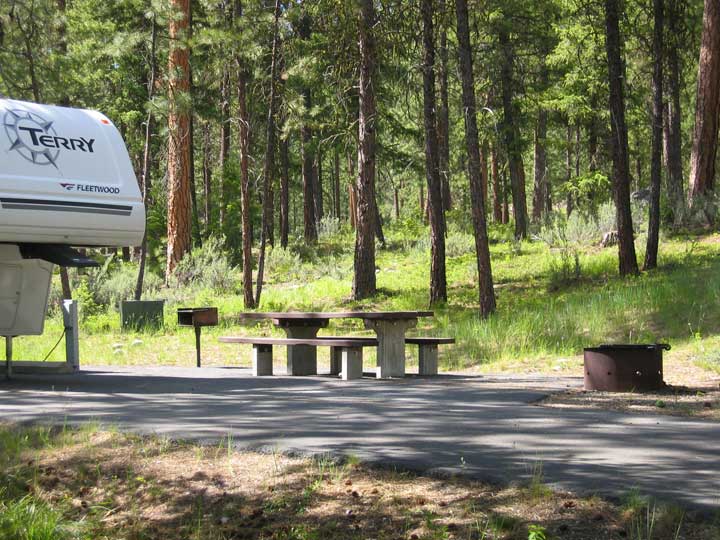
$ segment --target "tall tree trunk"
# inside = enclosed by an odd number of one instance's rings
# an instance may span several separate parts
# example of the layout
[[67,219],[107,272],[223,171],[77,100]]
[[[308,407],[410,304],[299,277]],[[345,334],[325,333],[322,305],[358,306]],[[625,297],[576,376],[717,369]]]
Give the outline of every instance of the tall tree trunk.
[[[487,144],[481,143],[479,152],[480,166],[481,190],[482,196],[482,200],[484,205],[484,212],[487,212],[488,188],[488,175]],[[469,167],[472,165],[469,162]],[[469,168],[468,170],[468,176],[469,174]],[[474,73],[473,78],[474,80]]]
[[384,235],[382,219],[377,201],[377,193],[375,193],[375,197],[373,201],[374,212],[375,218],[374,217],[375,229],[375,236],[380,243],[383,250],[386,246],[386,243]]
[[493,191],[493,221],[496,223],[502,223],[502,202],[503,198],[502,193],[502,188],[498,171],[498,159],[497,154],[496,145],[494,142],[491,147],[491,172]]
[[281,190],[280,195],[280,221],[281,247],[287,248],[289,235],[289,142],[286,137],[285,139],[280,139],[279,147],[280,157]]
[[[57,7],[60,14],[60,19],[58,27],[58,52],[63,59],[67,56],[67,29],[65,21],[66,0],[57,0]],[[61,265],[60,270],[61,286],[63,299],[72,299],[72,292],[67,268]],[[33,68],[32,75],[34,98],[36,102],[40,102],[39,87],[34,70],[34,60],[31,52],[29,56],[30,63]],[[64,92],[60,98],[59,104],[63,106],[70,106],[70,101],[69,96]]]
[[179,16],[169,18],[170,51],[168,66],[168,130],[169,134],[167,167],[168,171],[167,247],[166,281],[170,276],[174,269],[191,247],[191,227],[190,154],[190,114],[182,104],[185,100],[182,95],[190,92],[189,50],[187,44],[190,15],[190,0],[171,0],[171,6]]
[[[151,110],[148,110],[145,127],[145,136],[143,156],[142,177],[142,196],[145,207],[146,214],[150,203],[151,171],[152,160],[151,149],[151,141],[155,127],[155,119]],[[157,33],[158,29],[155,14],[152,18],[150,53],[150,71],[148,76],[147,91],[147,101],[150,102],[154,96],[155,83],[157,71],[157,58],[156,54],[157,42]],[[147,255],[147,218],[145,215],[146,227],[141,246],[139,267],[134,294],[134,300],[141,300],[142,296]]]
[[[200,227],[199,214],[197,200],[197,189],[195,175],[194,157],[195,151],[194,141],[195,125],[194,116],[191,112],[190,116],[189,133],[189,144],[190,148],[189,159],[189,171],[191,202],[192,233],[193,245],[198,246],[202,245],[202,239],[200,231]],[[192,77],[191,79],[191,94],[192,92]]]
[[458,39],[458,54],[462,83],[462,100],[465,123],[465,139],[469,165],[470,190],[472,201],[472,215],[475,239],[479,286],[480,313],[482,317],[486,317],[495,311],[496,303],[494,292],[488,239],[486,227],[485,202],[481,185],[482,180],[476,114],[476,101],[474,87],[474,78],[469,30],[467,5],[466,0],[456,0],[457,33]]
[[452,203],[450,184],[450,172],[449,168],[450,160],[449,125],[448,67],[447,26],[445,12],[446,8],[445,0],[439,0],[440,22],[439,56],[440,60],[438,70],[440,102],[438,110],[437,127],[439,166],[441,183],[442,205],[444,211],[451,209]]
[[211,152],[211,128],[210,123],[206,121],[203,125],[203,164],[202,168],[203,174],[204,216],[205,225],[204,230],[205,239],[209,237],[213,230],[212,215],[212,175]]
[[339,220],[341,217],[340,184],[340,162],[338,149],[335,146],[333,157],[333,192],[334,214],[335,218]]
[[359,26],[358,24],[360,59],[359,82],[358,158],[356,235],[354,259],[354,272],[352,296],[356,301],[376,294],[375,256],[375,214],[374,210],[375,192],[376,124],[375,83],[375,42],[374,33],[375,17],[374,0],[360,0]]
[[718,131],[718,117],[720,110],[720,3],[716,0],[704,0],[703,25],[698,75],[695,121],[692,152],[690,162],[690,201],[692,206],[714,189],[715,165],[717,151]]
[[622,42],[619,28],[620,12],[619,0],[605,0],[606,36],[606,49],[608,62],[609,84],[609,104],[612,132],[611,142],[613,161],[613,192],[616,208],[616,218],[618,229],[619,261],[619,271],[621,275],[638,274],[638,269],[634,243],[633,227],[630,204],[630,179],[627,130],[625,119],[625,108],[623,82],[624,78],[623,65],[621,56]]
[[548,190],[547,159],[546,148],[547,126],[547,111],[544,109],[539,109],[534,139],[534,182],[533,205],[533,211],[532,215],[535,222],[539,222],[542,218],[545,211]]
[[[310,244],[317,242],[317,227],[315,201],[314,156],[311,148],[312,144],[312,134],[309,125],[305,124],[301,127],[301,144],[304,210],[304,237],[306,242]],[[311,105],[310,90],[304,92],[304,99],[306,106],[308,111]]]
[[567,217],[570,217],[574,208],[574,200],[572,187],[571,183],[573,175],[573,141],[572,132],[573,134],[572,126],[569,120],[567,120],[566,133],[566,183],[567,187],[566,204],[566,211]]
[[241,59],[239,59],[237,84],[239,125],[238,135],[240,151],[241,193],[241,208],[243,256],[243,286],[244,304],[246,308],[251,309],[255,307],[254,294],[253,296],[252,257],[251,202],[250,189],[249,166],[250,129],[247,105],[247,73]]
[[221,86],[220,120],[221,124],[220,143],[220,157],[219,161],[220,175],[218,204],[219,212],[219,224],[220,230],[223,230],[226,222],[226,209],[227,201],[225,184],[227,175],[227,167],[231,138],[230,110],[231,90],[230,75],[229,70],[226,66],[223,70]]
[[276,97],[276,77],[279,49],[279,32],[280,0],[275,0],[272,50],[270,76],[270,90],[266,128],[266,140],[265,157],[263,169],[263,204],[260,249],[258,264],[255,305],[260,305],[264,274],[264,269],[267,244],[270,240],[273,217],[273,204],[271,194],[273,180],[272,176],[275,171],[274,161],[276,128],[275,121]]
[[314,171],[313,174],[314,184],[313,193],[314,197],[315,219],[317,225],[319,225],[324,217],[324,199],[322,175],[323,175],[322,164],[322,151],[319,147],[315,155]]
[[[197,201],[197,190],[195,172],[195,120],[194,109],[191,105],[189,113],[189,138],[188,143],[189,147],[188,162],[191,203],[191,229],[192,245],[196,246],[200,246],[202,242]],[[192,65],[188,62],[188,79],[189,83],[188,96],[190,103],[193,103],[194,89],[194,83]],[[192,8],[190,5],[188,18],[187,39],[191,43],[193,32],[193,23]],[[192,49],[188,46],[188,58],[192,57]]]
[[439,166],[439,159],[436,116],[435,75],[435,42],[433,24],[434,4],[433,0],[421,0],[421,14],[423,22],[423,47],[424,51],[423,66],[423,103],[424,121],[426,178],[428,191],[429,216],[431,235],[431,256],[430,305],[447,301],[447,289],[445,261],[445,225],[442,196],[442,189]]
[[395,220],[399,222],[400,216],[400,199],[399,190],[398,186],[394,186],[393,191],[393,200]]
[[357,156],[348,155],[348,171],[350,182],[348,185],[348,211],[351,227],[354,231],[356,229],[357,221],[357,189],[356,191],[357,179],[356,174]]
[[[243,276],[243,291],[244,305],[246,309],[252,309],[256,307],[253,291],[252,262],[252,250],[251,205],[249,167],[250,129],[250,119],[247,106],[247,83],[248,73],[242,56],[236,57],[237,71],[238,117],[239,122],[238,137],[240,160],[240,182],[242,234]],[[235,25],[238,25],[242,15],[242,5],[240,0],[235,0],[234,19]]]
[[[301,142],[304,212],[304,238],[306,243],[313,244],[317,242],[318,237],[316,204],[315,158],[312,139],[312,131],[307,118],[305,118],[301,127]],[[299,25],[298,33],[301,40],[306,41],[311,38],[311,19],[307,13],[303,13]],[[306,116],[310,114],[312,107],[312,94],[310,88],[304,88],[302,92],[305,112]]]
[[664,123],[665,141],[665,155],[667,174],[667,183],[668,197],[674,222],[678,224],[684,213],[685,204],[682,156],[682,124],[680,99],[681,93],[681,73],[678,50],[682,45],[680,41],[678,23],[682,16],[682,0],[668,0],[667,27],[668,27],[667,36],[668,45],[665,50],[667,61],[667,69],[666,78],[667,84],[666,93],[668,97],[667,108],[667,118]]
[[514,85],[513,81],[514,51],[507,30],[502,29],[499,34],[499,40],[502,50],[501,80],[504,117],[503,124],[506,149],[508,156],[508,164],[515,222],[515,238],[526,238],[528,231],[528,216],[520,134],[516,119],[516,112],[514,102]]
[[653,110],[651,172],[651,196],[649,208],[649,220],[644,269],[648,270],[657,267],[660,219],[660,198],[662,167],[663,109],[663,73],[664,51],[663,39],[664,33],[664,0],[653,0],[653,16],[654,20],[653,41],[653,75],[652,80]]

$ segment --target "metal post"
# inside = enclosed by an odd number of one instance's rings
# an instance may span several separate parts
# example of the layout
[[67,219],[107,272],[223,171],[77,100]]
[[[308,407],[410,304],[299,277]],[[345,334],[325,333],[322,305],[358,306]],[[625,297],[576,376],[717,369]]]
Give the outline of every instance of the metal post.
[[6,379],[10,379],[12,375],[12,336],[5,336],[6,352]]
[[197,363],[197,367],[200,368],[201,366],[201,326],[195,325],[194,327],[195,331],[196,343]]
[[74,300],[64,300],[62,305],[63,319],[65,331],[66,357],[66,362],[72,371],[79,371],[79,336],[78,313],[78,302]]

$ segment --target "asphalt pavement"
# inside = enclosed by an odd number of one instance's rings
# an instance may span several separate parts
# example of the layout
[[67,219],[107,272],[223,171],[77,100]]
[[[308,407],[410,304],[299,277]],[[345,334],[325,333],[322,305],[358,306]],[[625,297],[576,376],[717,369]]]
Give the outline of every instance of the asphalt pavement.
[[713,511],[720,507],[720,424],[676,417],[543,407],[536,404],[551,390],[583,384],[579,379],[560,378],[445,375],[431,378],[410,377],[400,380],[374,380],[343,381],[330,377],[251,377],[248,370],[239,368],[107,367],[86,369],[75,375],[17,375],[13,380],[0,382],[0,411],[4,419],[20,422],[100,422],[143,433],[152,433],[180,439],[210,442],[229,436],[239,448],[321,454],[352,455],[369,462],[443,474],[459,473],[495,483],[524,482],[541,468],[545,483],[582,494],[620,496],[631,489],[688,507]]

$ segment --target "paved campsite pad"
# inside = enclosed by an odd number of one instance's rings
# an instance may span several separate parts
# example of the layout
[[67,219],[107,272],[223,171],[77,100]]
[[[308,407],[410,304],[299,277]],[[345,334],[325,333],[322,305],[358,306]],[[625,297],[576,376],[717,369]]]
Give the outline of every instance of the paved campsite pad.
[[252,378],[246,369],[138,368],[87,370],[76,376],[25,376],[0,384],[0,409],[9,421],[83,422],[92,419],[146,433],[156,433],[183,439],[214,440],[230,435],[239,447],[319,453],[349,453],[367,461],[449,473],[459,472],[492,481],[527,480],[540,461],[546,482],[579,493],[621,494],[633,489],[687,505],[714,510],[718,505],[720,457],[720,424],[680,418],[624,414],[606,411],[545,408],[533,405],[549,393],[580,384],[577,379],[511,378],[452,376],[384,381],[365,379],[349,383],[326,377],[284,377]]

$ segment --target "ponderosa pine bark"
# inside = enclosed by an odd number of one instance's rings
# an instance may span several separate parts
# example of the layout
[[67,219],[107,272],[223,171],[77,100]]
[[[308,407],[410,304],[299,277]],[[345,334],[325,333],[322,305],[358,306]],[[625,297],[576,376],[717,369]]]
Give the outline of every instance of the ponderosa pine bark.
[[570,217],[574,208],[574,199],[572,189],[570,189],[573,170],[573,133],[572,126],[569,120],[567,120],[566,131],[566,184],[569,188],[566,195],[566,216]]
[[315,221],[318,227],[324,217],[324,197],[322,175],[323,177],[322,162],[322,149],[318,147],[315,157],[313,176],[314,184],[313,192],[314,198]]
[[207,238],[211,235],[213,227],[212,218],[212,198],[213,194],[212,185],[211,145],[211,129],[210,122],[203,122],[203,157],[202,164],[204,207],[204,219],[205,223],[204,232],[204,237]]
[[275,121],[277,85],[276,81],[279,49],[279,32],[280,0],[275,0],[273,33],[270,74],[270,89],[266,128],[266,141],[265,156],[263,168],[263,202],[260,247],[257,276],[255,305],[259,307],[262,292],[267,244],[272,241],[273,205],[272,189],[273,177],[275,170],[275,147],[276,125]]
[[447,28],[445,12],[446,8],[445,0],[439,0],[440,18],[441,22],[438,54],[440,59],[438,71],[440,101],[437,118],[437,127],[439,166],[441,185],[442,202],[443,210],[448,211],[452,206],[452,200],[450,184],[450,173],[449,169],[450,159],[449,124],[448,66]]
[[190,0],[171,0],[171,6],[176,16],[169,18],[170,51],[168,65],[168,156],[167,161],[168,177],[167,238],[167,250],[166,281],[191,247],[191,228],[190,153],[190,113],[181,105],[184,100],[182,96],[190,91],[189,51],[187,43],[190,15]]
[[333,156],[333,191],[334,217],[339,220],[341,217],[340,185],[340,160],[338,148],[335,146]]
[[286,137],[285,139],[280,139],[279,145],[281,186],[280,193],[280,228],[281,238],[280,240],[282,248],[287,248],[289,236],[289,142]]
[[519,239],[528,236],[528,218],[524,169],[523,165],[520,132],[517,124],[514,100],[513,68],[515,54],[506,29],[502,28],[499,34],[499,40],[502,51],[501,80],[503,108],[503,128],[508,161],[508,165],[515,223],[515,237]]
[[683,0],[667,0],[667,36],[666,41],[668,45],[665,49],[667,71],[665,93],[668,97],[664,125],[664,152],[667,175],[667,189],[673,221],[678,224],[684,213],[685,203],[682,155],[682,134],[680,64],[678,50],[681,46],[679,34],[678,22],[682,16],[682,8]]
[[[247,85],[248,71],[243,58],[239,55],[236,59],[237,71],[238,123],[238,140],[240,159],[240,182],[242,237],[243,278],[243,291],[244,305],[246,309],[252,309],[256,307],[253,292],[252,233],[250,216],[251,210],[249,167],[250,130],[250,119],[247,104]],[[238,25],[242,16],[242,5],[240,0],[235,0],[234,9],[234,24]]]
[[634,244],[634,237],[630,203],[630,170],[628,152],[628,139],[625,113],[623,64],[621,56],[622,40],[619,27],[620,13],[619,0],[605,0],[606,38],[606,51],[608,63],[609,85],[609,104],[611,124],[611,143],[613,163],[613,192],[616,208],[616,219],[618,230],[619,268],[620,275],[635,274],[639,273]]
[[247,108],[247,73],[242,59],[238,59],[238,79],[237,84],[239,124],[238,135],[238,140],[240,151],[240,182],[243,259],[243,288],[244,304],[247,309],[253,309],[255,305],[253,292],[252,233],[250,216],[251,210],[249,167],[249,151],[250,141],[249,116]]
[[[301,149],[302,163],[303,197],[304,238],[306,243],[313,244],[317,242],[318,236],[315,189],[316,184],[315,175],[315,155],[314,155],[312,130],[306,118],[301,125]],[[311,23],[310,16],[304,12],[298,23],[298,35],[301,40],[306,41],[311,38]],[[310,88],[304,88],[302,92],[305,114],[309,115],[312,108],[312,94]]]
[[649,220],[645,259],[643,266],[644,270],[656,269],[659,239],[660,217],[660,197],[662,170],[663,111],[663,77],[664,47],[663,43],[664,29],[664,0],[653,0],[653,15],[654,23],[652,48],[653,64],[652,89],[653,100],[652,115],[651,184],[651,193],[649,209]]
[[430,305],[447,301],[447,289],[445,261],[445,225],[439,164],[438,133],[437,129],[435,83],[435,41],[433,24],[434,4],[433,0],[421,0],[421,14],[423,22],[423,106],[425,145],[425,162],[431,238]]
[[496,310],[496,301],[494,293],[489,244],[486,227],[485,202],[481,186],[481,169],[476,112],[476,101],[474,87],[474,79],[468,19],[468,13],[466,0],[456,0],[455,4],[456,10],[458,46],[458,56],[462,81],[462,100],[465,124],[465,139],[469,165],[470,188],[472,201],[472,216],[475,235],[475,242],[479,284],[480,315],[486,318]]
[[698,73],[695,121],[692,150],[690,162],[690,199],[691,205],[714,190],[715,164],[718,139],[718,125],[720,106],[720,3],[716,0],[705,0],[704,5],[702,34]]
[[357,159],[357,151],[355,155],[349,154],[347,159],[348,167],[348,173],[350,180],[348,187],[348,212],[350,224],[352,229],[355,230],[357,225],[357,178],[356,173]]
[[490,158],[491,168],[490,166],[493,190],[493,221],[496,223],[502,223],[503,218],[502,203],[503,199],[501,182],[498,171],[497,154],[496,145],[492,144],[490,152]]
[[547,111],[541,108],[538,112],[538,116],[534,136],[534,177],[533,210],[532,214],[534,222],[539,222],[546,211],[546,202],[549,190],[547,174],[547,157],[546,148],[547,126]]
[[[145,214],[146,227],[141,246],[138,273],[134,294],[134,300],[141,300],[144,286],[144,279],[147,256],[147,212],[150,204],[151,172],[152,161],[151,142],[155,129],[155,116],[150,108],[146,117],[142,172],[141,177],[141,192],[143,201],[145,205]],[[153,15],[151,22],[150,61],[147,85],[147,102],[151,102],[154,96],[155,84],[157,73],[157,35],[158,29],[155,15]]]
[[220,230],[224,230],[225,220],[227,200],[225,190],[226,169],[227,165],[231,142],[230,106],[231,96],[231,86],[229,69],[226,66],[223,70],[221,86],[220,121],[220,136],[219,167],[220,171],[218,204],[219,224]]
[[488,180],[488,166],[487,153],[488,151],[486,143],[480,144],[480,149],[479,153],[480,159],[481,185],[482,199],[484,203],[485,212],[487,212],[488,190],[489,181]]
[[352,292],[353,299],[358,300],[373,296],[376,292],[375,257],[375,214],[374,210],[375,192],[376,132],[376,110],[374,84],[376,59],[374,29],[376,17],[373,0],[360,0],[358,27],[360,56],[359,83],[358,160],[358,173],[355,193],[356,197],[356,236],[354,258],[354,272]]

